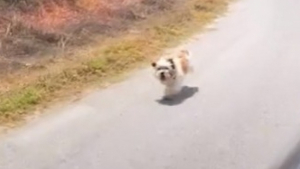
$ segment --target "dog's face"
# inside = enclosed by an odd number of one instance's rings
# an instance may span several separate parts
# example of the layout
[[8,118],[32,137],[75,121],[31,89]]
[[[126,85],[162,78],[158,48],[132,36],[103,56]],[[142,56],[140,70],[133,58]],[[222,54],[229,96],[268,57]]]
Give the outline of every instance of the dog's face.
[[169,59],[162,58],[156,62],[152,62],[152,66],[155,70],[155,77],[163,83],[165,83],[173,79],[175,75],[175,71],[174,62],[173,64],[171,59]]

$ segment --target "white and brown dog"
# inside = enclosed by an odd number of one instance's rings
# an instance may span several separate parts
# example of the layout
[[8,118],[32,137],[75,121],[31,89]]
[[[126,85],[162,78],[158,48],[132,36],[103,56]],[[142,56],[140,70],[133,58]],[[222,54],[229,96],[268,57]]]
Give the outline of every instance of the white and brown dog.
[[161,57],[158,61],[154,62],[152,62],[152,66],[155,70],[155,77],[165,86],[164,99],[171,99],[172,97],[180,92],[182,88],[184,77],[185,79],[186,75],[193,71],[193,68],[190,61],[191,55],[189,51],[187,50],[181,50],[178,54],[172,57],[167,58]]

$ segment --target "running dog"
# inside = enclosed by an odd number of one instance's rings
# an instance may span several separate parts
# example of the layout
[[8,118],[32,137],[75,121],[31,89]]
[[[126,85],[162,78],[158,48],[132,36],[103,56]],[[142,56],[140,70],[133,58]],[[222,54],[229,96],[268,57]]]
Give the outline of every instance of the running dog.
[[183,83],[183,81],[187,74],[193,72],[193,68],[190,62],[191,55],[189,51],[187,50],[182,50],[174,56],[172,57],[167,58],[163,57],[159,58],[156,62],[152,62],[152,67],[153,67],[155,71],[154,75],[165,87],[164,95],[163,99],[170,99],[181,91]]

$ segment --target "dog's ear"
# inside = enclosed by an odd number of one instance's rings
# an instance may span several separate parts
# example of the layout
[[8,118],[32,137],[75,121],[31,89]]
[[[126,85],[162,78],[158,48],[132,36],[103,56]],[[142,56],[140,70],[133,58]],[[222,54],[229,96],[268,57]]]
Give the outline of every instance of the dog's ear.
[[151,65],[151,66],[155,68],[156,66],[156,62],[152,62]]

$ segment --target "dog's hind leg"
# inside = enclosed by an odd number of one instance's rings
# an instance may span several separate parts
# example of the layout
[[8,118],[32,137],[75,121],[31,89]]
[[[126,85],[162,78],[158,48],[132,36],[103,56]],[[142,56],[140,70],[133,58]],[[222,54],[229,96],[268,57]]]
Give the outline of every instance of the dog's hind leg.
[[175,95],[176,95],[181,92],[183,80],[179,80],[181,81],[177,81],[177,83],[173,85],[171,91],[172,89],[172,94]]
[[194,67],[191,65],[189,65],[188,70],[189,73],[194,73]]
[[168,86],[166,86],[164,93],[164,99],[170,99],[174,94],[173,88]]

